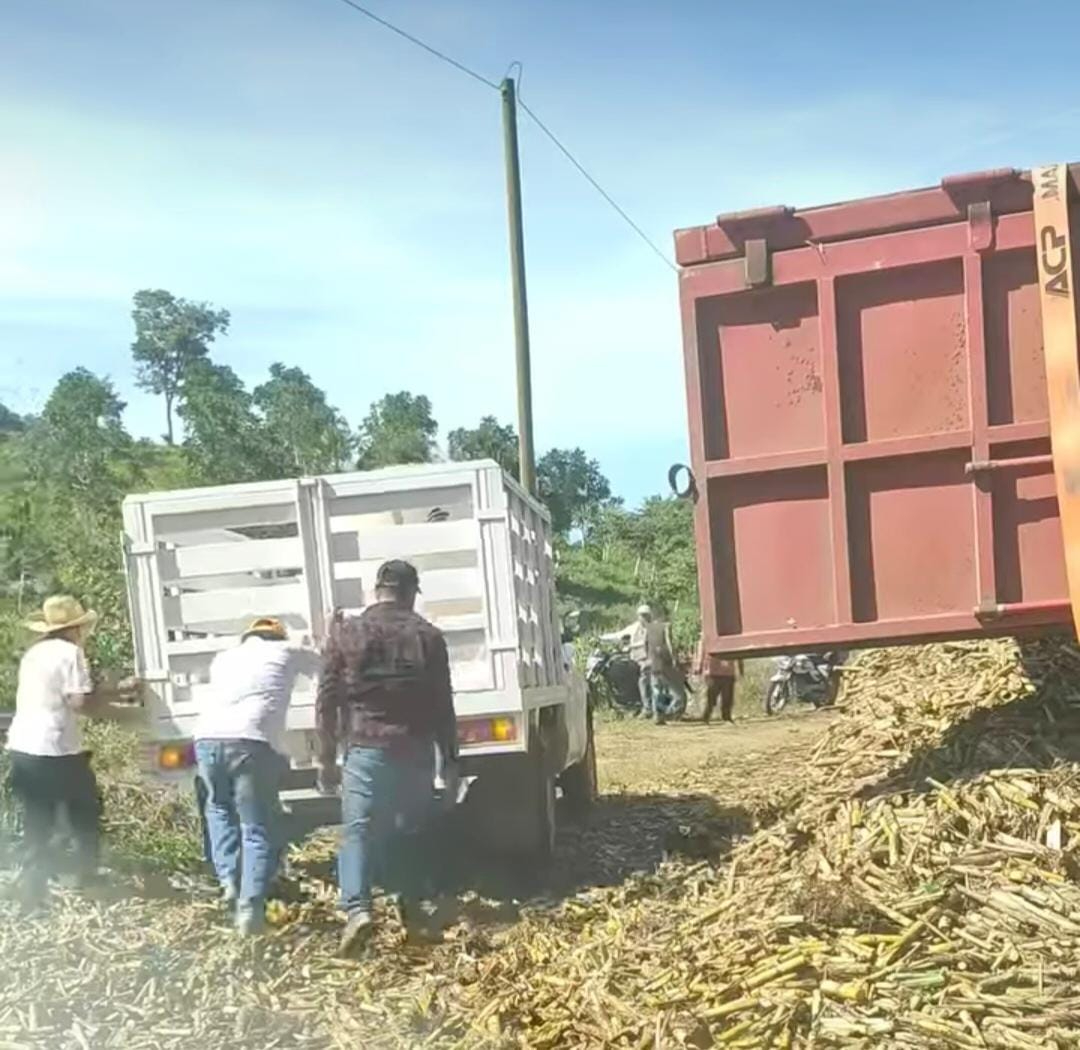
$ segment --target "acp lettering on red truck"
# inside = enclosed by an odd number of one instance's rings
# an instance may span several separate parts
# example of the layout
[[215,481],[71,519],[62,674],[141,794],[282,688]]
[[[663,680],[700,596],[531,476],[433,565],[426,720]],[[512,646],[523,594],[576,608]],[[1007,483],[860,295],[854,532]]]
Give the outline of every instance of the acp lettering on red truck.
[[1074,623],[1080,635],[1080,365],[1078,361],[1077,328],[1068,192],[1068,170],[1065,164],[1037,168],[1033,173],[1036,245],[1052,450],[1069,592]]

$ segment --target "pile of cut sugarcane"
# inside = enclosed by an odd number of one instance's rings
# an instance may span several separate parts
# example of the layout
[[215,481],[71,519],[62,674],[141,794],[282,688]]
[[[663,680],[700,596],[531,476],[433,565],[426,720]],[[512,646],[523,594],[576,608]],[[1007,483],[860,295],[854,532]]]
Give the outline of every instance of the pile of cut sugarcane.
[[[391,922],[383,926],[370,957],[357,963],[334,958],[338,931],[328,841],[314,840],[299,859],[306,872],[298,899],[272,904],[273,935],[255,942],[238,941],[211,899],[211,887],[159,879],[95,902],[60,894],[48,916],[27,920],[0,903],[0,1048],[185,1050],[194,1045],[253,1050],[275,1047],[610,1048],[724,1047],[969,1048],[1080,1047],[1080,673],[1080,655],[1071,644],[1045,642],[1025,648],[1006,641],[866,652],[846,672],[842,715],[810,748],[785,761],[712,763],[662,784],[636,786],[623,807],[602,806],[594,824],[560,847],[558,865],[577,865],[587,886],[637,863],[665,820],[703,825],[675,829],[670,860],[651,870],[497,919],[504,904],[464,894],[448,902],[457,919],[437,926],[435,943],[409,942]],[[711,794],[720,808],[736,803],[757,821],[757,831],[740,840],[708,826]],[[713,832],[724,837],[717,850],[696,849]]]
[[821,740],[800,779],[776,808],[787,813],[736,848],[727,866],[669,864],[654,875],[564,907],[559,917],[540,916],[511,930],[495,952],[465,965],[451,999],[455,1034],[467,1043],[554,1047],[603,1046],[844,1047],[1080,1047],[1080,788],[1080,657],[1072,646],[1046,642],[1022,650],[1009,641],[872,652],[857,660],[848,673],[844,716]]

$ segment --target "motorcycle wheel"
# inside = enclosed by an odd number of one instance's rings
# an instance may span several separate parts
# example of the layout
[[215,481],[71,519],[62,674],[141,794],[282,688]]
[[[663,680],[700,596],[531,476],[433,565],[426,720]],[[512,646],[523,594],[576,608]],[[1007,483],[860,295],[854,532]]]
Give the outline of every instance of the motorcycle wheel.
[[764,709],[766,714],[771,715],[778,714],[786,705],[790,697],[789,682],[770,682],[764,701]]

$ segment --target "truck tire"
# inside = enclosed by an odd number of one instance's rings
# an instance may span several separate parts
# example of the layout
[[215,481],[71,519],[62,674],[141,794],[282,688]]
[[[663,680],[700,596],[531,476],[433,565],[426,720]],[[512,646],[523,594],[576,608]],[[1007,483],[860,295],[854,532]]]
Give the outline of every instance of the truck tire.
[[496,852],[536,863],[546,863],[554,853],[556,825],[556,780],[544,761],[544,752],[537,733],[534,744],[526,754],[511,757],[479,775],[466,800],[465,808],[471,831],[484,845]]
[[587,715],[587,742],[585,754],[579,762],[567,768],[560,777],[560,782],[564,803],[571,814],[575,817],[583,817],[595,802],[598,791],[598,783],[592,709],[590,704]]

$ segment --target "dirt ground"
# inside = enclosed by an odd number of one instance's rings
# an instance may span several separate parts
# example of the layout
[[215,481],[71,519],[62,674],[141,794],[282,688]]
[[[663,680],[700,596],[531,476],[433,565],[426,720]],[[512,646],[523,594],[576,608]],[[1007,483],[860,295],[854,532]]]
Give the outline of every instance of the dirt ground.
[[0,1045],[39,1050],[77,1050],[107,1046],[131,1050],[179,1050],[195,1044],[251,1050],[293,1045],[328,1050],[350,1045],[397,1049],[418,1044],[408,1032],[419,1003],[430,1003],[433,984],[455,979],[460,967],[480,965],[502,934],[526,919],[535,926],[548,911],[573,900],[586,901],[597,886],[626,886],[630,895],[666,856],[720,862],[740,836],[751,833],[779,784],[797,787],[801,759],[834,717],[829,713],[798,713],[777,719],[744,719],[731,726],[683,722],[660,727],[634,720],[597,720],[600,797],[585,820],[562,823],[552,864],[545,867],[514,866],[463,848],[451,831],[435,853],[443,876],[417,926],[395,927],[381,904],[383,923],[367,957],[348,961],[336,958],[339,925],[333,864],[335,831],[318,832],[293,851],[292,893],[275,902],[275,930],[257,943],[241,942],[231,931],[207,879],[138,878],[115,873],[99,896],[55,895],[47,912],[28,919],[0,898],[0,952],[8,962],[0,982]]
[[731,763],[733,775],[731,787],[738,795],[744,794],[746,773],[771,775],[777,757],[793,759],[816,739],[832,721],[834,713],[827,711],[805,711],[777,717],[739,719],[732,725],[686,721],[659,726],[641,720],[627,719],[599,723],[597,729],[597,750],[601,793],[633,791],[677,784],[681,775],[687,775],[705,765],[715,770],[718,765]]

